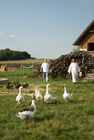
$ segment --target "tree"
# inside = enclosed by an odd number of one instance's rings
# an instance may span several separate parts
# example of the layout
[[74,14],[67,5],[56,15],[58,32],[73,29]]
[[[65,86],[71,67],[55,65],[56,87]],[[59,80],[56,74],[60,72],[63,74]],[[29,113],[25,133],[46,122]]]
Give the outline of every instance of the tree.
[[2,61],[6,60],[4,61],[9,60],[19,60],[24,59],[31,58],[30,54],[29,54],[26,52],[17,51],[11,50],[7,48],[8,49],[2,50],[0,50],[0,60]]
[[24,51],[25,52],[22,52],[24,57],[26,58],[30,58],[31,57],[29,53],[28,55],[28,53]]
[[80,51],[80,46],[76,46],[73,50],[73,52],[77,52]]

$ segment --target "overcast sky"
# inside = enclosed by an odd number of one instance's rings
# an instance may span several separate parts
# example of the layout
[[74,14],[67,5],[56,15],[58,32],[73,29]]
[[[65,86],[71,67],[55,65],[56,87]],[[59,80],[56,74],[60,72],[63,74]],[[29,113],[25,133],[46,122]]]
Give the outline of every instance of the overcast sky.
[[66,54],[72,51],[74,47],[72,44],[94,18],[94,0],[0,0],[0,49],[3,49],[8,48],[12,50],[27,51],[32,57],[41,58],[56,58],[60,56],[61,55]]

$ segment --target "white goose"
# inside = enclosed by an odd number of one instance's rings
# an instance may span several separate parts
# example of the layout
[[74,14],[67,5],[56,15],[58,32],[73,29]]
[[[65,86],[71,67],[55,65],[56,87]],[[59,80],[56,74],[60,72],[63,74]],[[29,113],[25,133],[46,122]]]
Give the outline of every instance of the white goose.
[[46,92],[44,96],[44,101],[47,103],[52,103],[55,99],[56,101],[56,97],[54,97],[50,94],[52,93],[49,93],[49,88],[48,90],[49,84],[47,84],[46,87]]
[[24,87],[20,86],[19,88],[19,92],[17,96],[16,97],[17,105],[22,103],[23,101],[24,103],[24,97],[21,92],[21,89]]
[[31,117],[35,114],[36,110],[35,100],[33,98],[32,103],[29,107],[25,108],[20,112],[16,114],[16,116],[22,119],[30,118]]
[[64,92],[63,97],[66,102],[71,100],[72,99],[72,95],[74,94],[67,93],[66,86],[64,83]]
[[37,87],[35,91],[35,96],[38,101],[40,100],[41,102],[43,99],[43,97],[39,89]]

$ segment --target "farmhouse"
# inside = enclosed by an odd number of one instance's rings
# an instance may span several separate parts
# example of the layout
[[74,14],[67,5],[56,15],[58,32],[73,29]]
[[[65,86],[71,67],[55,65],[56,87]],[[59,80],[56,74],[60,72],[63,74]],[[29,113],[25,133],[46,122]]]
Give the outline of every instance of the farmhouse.
[[86,28],[81,34],[75,41],[73,44],[75,46],[79,46],[81,51],[88,51],[94,53],[94,19]]

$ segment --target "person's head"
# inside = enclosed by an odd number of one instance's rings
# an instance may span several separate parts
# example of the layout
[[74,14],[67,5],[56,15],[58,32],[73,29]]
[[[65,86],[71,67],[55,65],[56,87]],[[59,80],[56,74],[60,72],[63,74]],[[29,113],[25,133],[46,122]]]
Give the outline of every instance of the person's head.
[[47,59],[44,59],[44,62],[47,62]]
[[75,62],[75,60],[76,59],[72,58],[72,62]]

